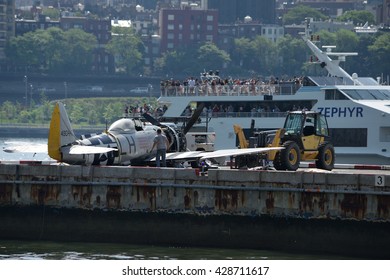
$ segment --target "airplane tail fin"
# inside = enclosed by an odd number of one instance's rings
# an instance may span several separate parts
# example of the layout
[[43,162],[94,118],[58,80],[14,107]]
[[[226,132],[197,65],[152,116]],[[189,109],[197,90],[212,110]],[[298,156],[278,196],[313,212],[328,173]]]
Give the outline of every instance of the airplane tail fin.
[[48,141],[48,153],[51,158],[61,161],[62,159],[60,148],[65,145],[72,143],[77,140],[76,139],[63,103],[57,102],[53,111],[51,120],[50,125]]

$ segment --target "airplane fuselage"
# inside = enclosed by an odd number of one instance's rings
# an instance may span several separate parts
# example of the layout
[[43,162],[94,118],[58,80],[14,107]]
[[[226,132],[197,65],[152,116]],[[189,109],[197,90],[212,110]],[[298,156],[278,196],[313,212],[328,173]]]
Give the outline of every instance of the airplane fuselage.
[[115,148],[118,151],[111,151],[106,153],[94,154],[71,154],[71,146],[66,146],[61,148],[63,161],[72,164],[99,165],[126,165],[141,161],[151,157],[153,154],[149,153],[153,144],[153,140],[156,134],[155,129],[149,129],[151,130],[139,131],[135,134],[134,133],[113,135],[109,133],[104,133],[92,136],[78,141],[72,145],[103,147]]

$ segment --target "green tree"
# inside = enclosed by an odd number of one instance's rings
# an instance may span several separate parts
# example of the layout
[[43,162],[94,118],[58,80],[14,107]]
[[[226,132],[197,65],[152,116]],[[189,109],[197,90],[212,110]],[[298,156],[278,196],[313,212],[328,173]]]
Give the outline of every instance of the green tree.
[[[49,28],[48,30],[44,30],[40,29],[34,32],[29,32],[22,36],[30,42],[31,46],[31,59],[35,59],[37,67],[43,70],[53,70],[53,66],[63,62],[62,54],[64,50],[63,41],[63,31],[58,28]],[[24,47],[19,44],[18,48],[19,47]]]
[[293,24],[300,24],[305,21],[306,18],[312,18],[316,20],[323,20],[327,19],[327,16],[326,16],[319,11],[308,6],[302,5],[298,5],[290,10],[284,15],[282,20],[284,25]]
[[188,67],[188,63],[185,62],[191,60],[192,60],[188,52],[178,50],[174,50],[176,51],[165,52],[161,57],[156,64],[157,67],[161,74],[172,76],[173,74],[187,72],[189,71]]
[[303,40],[293,38],[289,35],[288,35],[278,40],[277,44],[277,48],[278,56],[280,59],[280,63],[277,71],[279,75],[288,74],[288,76],[298,76],[302,75],[302,63],[306,61],[309,56],[309,51],[305,48],[305,44]]
[[345,22],[350,21],[351,21],[356,25],[363,25],[366,23],[370,24],[368,25],[375,24],[375,18],[373,14],[371,12],[367,11],[349,10],[351,11],[347,11],[342,15],[338,17],[337,16],[337,20]]
[[[349,30],[343,29],[341,29],[336,32],[336,44],[335,44],[337,47],[336,51],[345,52],[354,52],[358,49],[359,41],[358,35],[356,33]],[[359,59],[355,56],[349,56],[351,57],[347,57],[345,62],[340,66],[342,66],[344,70],[351,74],[356,71],[357,68],[359,68]]]
[[93,56],[93,51],[96,47],[97,43],[97,39],[94,35],[87,33],[79,29],[71,29],[66,31],[64,35],[65,43],[67,50],[64,56],[64,62],[63,66],[67,71],[78,72],[89,72],[92,66]]
[[199,65],[200,65],[205,69],[218,69],[225,68],[226,64],[230,62],[231,60],[229,54],[228,55],[225,51],[218,49],[218,48],[215,44],[211,43],[206,43],[199,48],[197,52],[197,57]]
[[240,69],[241,68],[247,69],[250,71],[255,71],[256,67],[256,65],[255,60],[253,55],[255,51],[255,47],[253,41],[252,41],[248,38],[239,38],[234,40],[234,52],[232,55],[232,61],[233,59],[235,65],[238,65]]
[[17,115],[17,109],[12,102],[8,101],[7,101],[3,103],[1,107],[1,112],[2,118],[8,119],[10,120],[14,119]]
[[17,122],[22,123],[32,123],[30,122],[31,118],[31,113],[28,111],[25,110],[21,111],[17,118]]
[[115,61],[116,67],[119,72],[124,72],[127,74],[133,74],[140,64],[142,60],[142,51],[143,47],[142,43],[140,39],[132,28],[114,27],[112,30],[113,35],[111,40],[106,46],[107,52],[111,54],[115,57]]
[[[369,46],[373,45],[375,41],[377,36],[373,36],[370,34],[362,34],[357,37],[359,38],[358,47],[356,50],[358,53],[358,57],[356,57],[356,60],[361,63],[359,63],[355,71],[358,71],[359,76],[364,76],[368,77],[375,76],[375,71],[376,67],[373,63],[373,61],[371,57],[372,55],[368,48]],[[364,67],[360,66],[364,65]]]
[[253,54],[254,63],[256,64],[256,69],[258,73],[262,73],[264,75],[273,75],[277,66],[280,62],[277,56],[276,48],[274,43],[270,40],[264,37],[260,36],[256,36],[253,42],[254,53]]
[[72,105],[69,116],[71,121],[75,123],[81,123],[86,121],[85,111],[84,110],[82,104],[76,104],[78,103]]
[[52,113],[53,107],[51,103],[46,97],[43,93],[41,96],[41,100],[39,108],[42,112],[42,117],[44,121],[48,121],[51,119],[51,115]]
[[[88,124],[93,125],[97,125],[102,127],[106,127],[106,119],[109,126],[112,122],[122,117],[124,112],[124,108],[126,104],[131,106],[138,105],[149,104],[156,109],[157,99],[155,98],[144,97],[140,98],[138,97],[126,98],[98,98],[78,99],[66,99],[65,103],[68,114],[71,120],[72,125],[76,126],[81,124],[84,125]],[[7,101],[0,104],[0,122],[5,123],[20,123],[49,124],[55,103],[48,101],[41,101],[39,105],[26,108],[17,102],[15,103]]]
[[375,41],[373,45],[369,46],[368,49],[371,55],[372,63],[376,66],[373,73],[371,74],[375,77],[379,77],[383,75],[386,76],[390,74],[390,34],[388,33],[384,33],[378,37]]
[[319,32],[314,35],[318,35],[320,39],[320,43],[319,43],[321,46],[326,45],[335,45],[337,40],[337,33],[330,32],[326,30],[320,30]]
[[96,111],[97,110],[89,110],[87,116],[88,120],[88,124],[92,125],[96,125],[98,122],[98,115]]
[[42,11],[42,14],[48,17],[52,20],[59,20],[60,16],[60,11],[57,9],[51,6],[49,7],[44,7]]
[[50,71],[58,72],[63,70],[64,56],[66,56],[67,48],[67,44],[64,44],[65,40],[65,35],[64,31],[56,27],[52,27],[45,31],[48,37],[48,44],[44,47],[44,51],[46,56],[45,62],[46,68]]
[[110,123],[116,120],[121,117],[122,111],[123,113],[123,108],[122,104],[116,103],[110,103],[104,108],[103,115],[106,121]]
[[89,72],[91,68],[92,54],[97,42],[96,37],[79,29],[71,29],[65,32],[57,27],[53,27],[46,30],[39,29],[34,32],[28,32],[22,36],[14,37],[10,40],[6,47],[6,53],[8,60],[13,62],[16,67],[21,67],[38,70],[54,72],[70,71],[78,73],[83,72]]
[[40,51],[40,47],[35,44],[36,41],[34,32],[28,32],[22,36],[12,37],[7,43],[5,50],[6,55],[8,60],[13,63],[16,67],[33,68],[39,68],[39,56],[37,55]]

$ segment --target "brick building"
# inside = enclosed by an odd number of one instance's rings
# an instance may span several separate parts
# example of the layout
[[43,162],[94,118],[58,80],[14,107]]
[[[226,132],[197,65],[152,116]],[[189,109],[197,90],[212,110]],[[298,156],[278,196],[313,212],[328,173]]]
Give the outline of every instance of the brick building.
[[161,52],[170,51],[179,48],[194,46],[194,44],[206,42],[206,41],[216,43],[218,39],[218,10],[205,10],[189,7],[185,7],[182,9],[161,9],[159,16],[159,26],[160,30],[159,34],[161,39]]

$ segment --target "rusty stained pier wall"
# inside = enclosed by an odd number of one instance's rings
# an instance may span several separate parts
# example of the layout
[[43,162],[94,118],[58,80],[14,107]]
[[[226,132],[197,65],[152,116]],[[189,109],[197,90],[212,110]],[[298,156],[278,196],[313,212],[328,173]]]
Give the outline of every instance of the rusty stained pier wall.
[[[0,165],[0,238],[43,239],[85,241],[127,242],[192,246],[216,246],[330,253],[372,258],[390,258],[390,185],[375,187],[375,175],[308,172],[246,171],[238,170],[210,170],[208,176],[198,176],[193,169],[118,167]],[[390,177],[384,174],[385,182],[390,182]]]

